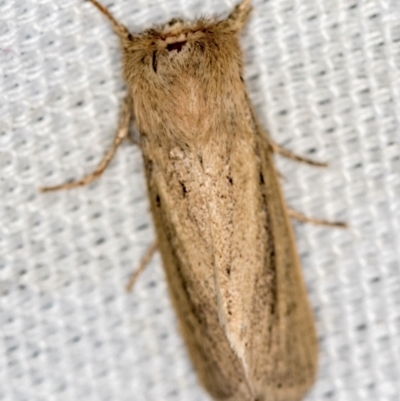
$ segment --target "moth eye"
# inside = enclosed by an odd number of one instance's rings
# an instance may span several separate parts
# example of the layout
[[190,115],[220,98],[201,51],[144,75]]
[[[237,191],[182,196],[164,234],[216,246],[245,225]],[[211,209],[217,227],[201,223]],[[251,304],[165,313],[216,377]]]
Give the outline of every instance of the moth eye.
[[184,41],[176,42],[168,44],[167,46],[167,50],[170,51],[177,50],[175,51],[180,52],[187,42],[186,40]]

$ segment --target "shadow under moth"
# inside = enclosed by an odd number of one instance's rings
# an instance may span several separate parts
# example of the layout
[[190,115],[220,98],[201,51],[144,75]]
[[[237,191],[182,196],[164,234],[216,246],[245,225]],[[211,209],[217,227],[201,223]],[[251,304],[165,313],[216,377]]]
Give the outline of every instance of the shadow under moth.
[[120,40],[127,91],[113,144],[95,171],[79,181],[41,189],[47,191],[72,188],[90,183],[105,170],[122,141],[129,137],[130,122],[134,119],[144,162],[148,192],[157,240],[146,255],[146,262],[157,248],[161,255],[171,299],[178,316],[180,330],[200,382],[215,401],[300,401],[314,382],[317,369],[318,349],[314,321],[303,281],[289,216],[324,224],[328,222],[308,218],[286,207],[273,159],[273,152],[316,165],[323,165],[293,154],[273,142],[259,125],[248,96],[243,78],[243,64],[239,36],[250,14],[250,0],[242,0],[225,19],[201,19],[191,22],[175,19],[162,26],[139,33],[132,33],[95,0],[88,0],[108,18]]

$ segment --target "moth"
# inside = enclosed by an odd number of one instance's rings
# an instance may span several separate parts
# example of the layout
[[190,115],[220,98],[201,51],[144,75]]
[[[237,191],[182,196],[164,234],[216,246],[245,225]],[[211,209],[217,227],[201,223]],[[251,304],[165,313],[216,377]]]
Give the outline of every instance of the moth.
[[146,257],[147,261],[156,248],[160,252],[173,305],[178,316],[179,327],[200,382],[215,401],[300,401],[314,382],[317,370],[318,349],[314,321],[303,281],[289,215],[305,221],[304,216],[287,208],[273,161],[273,152],[302,161],[308,161],[280,147],[269,138],[258,122],[249,98],[243,78],[243,58],[238,38],[250,15],[250,0],[242,0],[225,19],[200,19],[190,22],[175,18],[164,25],[139,33],[132,33],[112,16],[108,10],[95,0],[90,0],[109,20],[120,40],[127,91],[113,145],[95,171],[79,181],[41,189],[47,191],[73,188],[90,183],[105,170],[122,141],[129,137],[129,126],[133,119],[140,136],[139,145],[142,151],[151,208],[157,238]]

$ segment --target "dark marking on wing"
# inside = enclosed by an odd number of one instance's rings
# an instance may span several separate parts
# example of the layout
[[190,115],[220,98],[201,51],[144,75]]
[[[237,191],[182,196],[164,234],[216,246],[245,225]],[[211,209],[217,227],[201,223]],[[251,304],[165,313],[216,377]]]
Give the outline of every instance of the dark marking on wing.
[[182,189],[183,197],[184,198],[186,197],[187,191],[186,187],[184,183],[185,182],[179,181],[180,184]]
[[[268,252],[267,258],[269,258],[268,266],[276,266],[275,261],[276,256],[275,253],[275,242],[273,228],[269,209],[266,191],[264,176],[262,171],[260,171],[259,176],[259,180],[260,188],[262,195],[262,203],[264,210],[265,214],[264,227],[266,233],[267,233],[266,237],[267,242],[266,249],[266,253]],[[277,279],[275,271],[268,271],[267,273],[272,275],[272,279],[271,286],[270,290],[274,301],[269,303],[270,311],[272,316],[275,315],[277,302]]]
[[264,182],[264,177],[262,171],[260,171],[259,177],[259,181],[261,185],[264,185],[265,181]]

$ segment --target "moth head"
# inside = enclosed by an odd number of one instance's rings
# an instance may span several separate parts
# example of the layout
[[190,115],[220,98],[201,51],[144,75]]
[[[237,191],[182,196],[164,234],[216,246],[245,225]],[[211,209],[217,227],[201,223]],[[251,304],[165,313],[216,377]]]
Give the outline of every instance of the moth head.
[[216,45],[215,42],[215,24],[213,27],[209,22],[197,21],[193,24],[175,19],[158,28],[149,30],[140,35],[134,36],[130,42],[124,42],[123,46],[124,54],[125,75],[128,80],[131,75],[136,75],[139,71],[144,70],[149,74],[149,78],[156,79],[165,75],[177,73],[182,69],[189,70],[191,65],[196,64],[200,69],[201,54],[210,53]]
[[229,54],[235,56],[234,50],[238,49],[237,36],[245,24],[251,11],[250,0],[242,0],[225,19],[218,20],[206,19],[200,19],[192,22],[188,22],[180,19],[173,19],[161,26],[138,34],[131,33],[125,26],[121,24],[96,0],[89,0],[109,19],[120,40],[123,52],[125,77],[129,83],[137,78],[144,79],[149,73],[154,75],[148,79],[160,78],[188,71],[193,71],[202,69],[202,63],[206,65],[213,62],[217,59],[224,61]]
[[[220,60],[227,62],[230,55],[235,57],[235,51],[238,47],[238,34],[246,21],[251,8],[247,5],[245,9],[243,4],[249,2],[241,2],[226,19],[207,19],[203,18],[190,22],[179,19],[173,19],[163,25],[136,35],[131,35],[121,40],[124,54],[125,77],[129,81],[137,76],[138,70],[145,70],[145,75],[150,74],[148,78],[155,79],[182,73],[193,73]],[[140,72],[141,78],[145,77]]]

